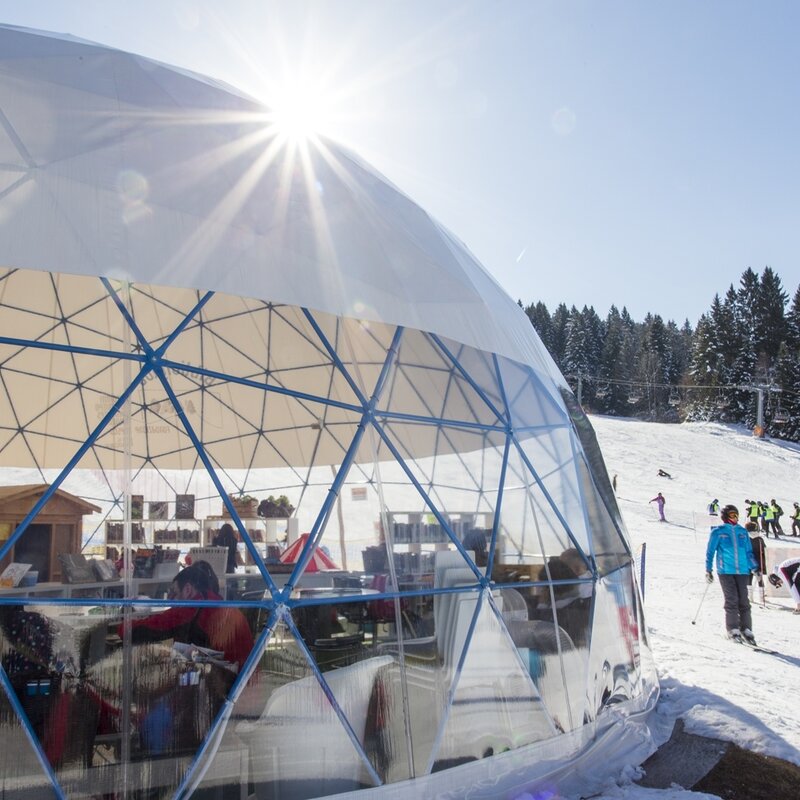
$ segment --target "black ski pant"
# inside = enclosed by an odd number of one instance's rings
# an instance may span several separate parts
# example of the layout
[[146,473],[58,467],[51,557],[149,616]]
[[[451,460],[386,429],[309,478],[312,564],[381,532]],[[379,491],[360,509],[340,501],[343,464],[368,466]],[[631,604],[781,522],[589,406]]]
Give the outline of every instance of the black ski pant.
[[724,598],[725,622],[727,630],[737,629],[741,631],[745,629],[752,629],[751,609],[748,594],[748,586],[749,582],[747,574],[717,574]]

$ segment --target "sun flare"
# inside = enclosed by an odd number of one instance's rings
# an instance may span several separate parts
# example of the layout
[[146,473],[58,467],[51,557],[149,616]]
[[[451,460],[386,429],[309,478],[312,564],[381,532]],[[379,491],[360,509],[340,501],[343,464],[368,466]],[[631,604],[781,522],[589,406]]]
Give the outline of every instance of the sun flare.
[[298,81],[287,85],[271,99],[272,120],[279,133],[291,140],[306,139],[325,133],[330,120],[330,106],[325,92],[318,86],[306,81]]

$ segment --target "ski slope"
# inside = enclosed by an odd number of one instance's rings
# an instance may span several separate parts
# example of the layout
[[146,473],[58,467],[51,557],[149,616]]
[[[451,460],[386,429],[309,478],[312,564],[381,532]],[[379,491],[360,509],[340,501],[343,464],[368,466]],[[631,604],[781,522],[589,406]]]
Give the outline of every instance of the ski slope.
[[[794,444],[753,438],[745,428],[709,423],[670,425],[591,416],[610,476],[617,475],[617,498],[635,551],[646,542],[645,612],[663,693],[652,725],[657,743],[667,740],[675,718],[683,718],[688,732],[731,741],[745,748],[800,764],[800,708],[797,701],[800,684],[800,615],[791,614],[794,604],[785,590],[767,598],[768,605],[753,604],[753,628],[760,645],[779,651],[779,656],[759,653],[725,640],[721,592],[716,578],[703,601],[705,548],[711,519],[705,509],[714,497],[743,509],[744,499],[777,500],[784,510],[782,529],[790,533],[788,517],[794,501],[800,501],[800,447]],[[601,796],[629,800],[697,800],[707,795],[685,792],[678,788],[663,790],[646,789],[630,783],[630,770]],[[800,552],[800,538],[767,539],[767,549],[782,547]],[[659,523],[655,503],[648,502],[660,490],[666,498],[666,523]],[[656,477],[659,468],[671,474],[671,479]],[[696,625],[691,624],[699,609]]]

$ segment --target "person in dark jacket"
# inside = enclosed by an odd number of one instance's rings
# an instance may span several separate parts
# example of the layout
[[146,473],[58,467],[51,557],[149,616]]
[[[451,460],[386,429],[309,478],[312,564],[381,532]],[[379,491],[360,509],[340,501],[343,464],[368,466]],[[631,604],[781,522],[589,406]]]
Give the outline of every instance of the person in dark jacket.
[[763,604],[765,600],[764,593],[764,581],[763,576],[767,573],[766,564],[766,545],[762,536],[760,536],[757,525],[751,522],[746,522],[745,527],[749,536],[753,554],[757,564],[759,574],[755,576],[752,572],[748,578],[748,583],[751,587],[753,583],[753,577],[756,577],[759,591],[760,602]]
[[239,565],[241,561],[238,551],[238,538],[231,523],[224,523],[213,538],[212,543],[213,546],[224,546],[228,548],[228,553],[226,565],[226,573],[235,573],[237,565]]
[[758,567],[747,530],[738,523],[739,516],[738,509],[732,505],[725,505],[720,514],[723,524],[712,528],[706,552],[706,579],[709,583],[713,582],[712,566],[715,560],[717,573],[724,597],[725,623],[729,637],[737,641],[745,640],[752,644],[756,644],[752,629],[752,620],[748,591],[749,577],[751,573],[758,574]]

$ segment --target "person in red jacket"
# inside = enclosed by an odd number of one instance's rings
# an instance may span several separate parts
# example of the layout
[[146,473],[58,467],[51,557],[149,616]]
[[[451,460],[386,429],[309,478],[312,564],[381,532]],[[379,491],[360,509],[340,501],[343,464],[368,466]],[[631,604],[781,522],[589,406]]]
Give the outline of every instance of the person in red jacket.
[[[174,607],[131,622],[131,639],[134,645],[170,640],[221,651],[229,666],[212,664],[211,672],[204,672],[205,690],[200,692],[198,671],[198,683],[176,686],[171,692],[142,703],[139,725],[140,741],[145,753],[156,755],[195,750],[224,702],[235,678],[254,646],[253,633],[240,609],[228,607],[196,607],[188,605]],[[184,601],[221,601],[218,579],[207,561],[197,561],[177,574],[171,585],[168,599]],[[119,636],[123,635],[124,623],[118,627]]]
[[[223,651],[225,660],[234,665],[235,672],[241,668],[254,646],[253,633],[240,609],[227,607],[206,607],[177,606],[132,622],[132,643],[164,641],[168,639]],[[194,600],[221,601],[218,580],[210,565],[204,561],[197,561],[177,574],[170,587],[168,599],[189,601]],[[117,631],[122,637],[123,627],[122,623]]]

